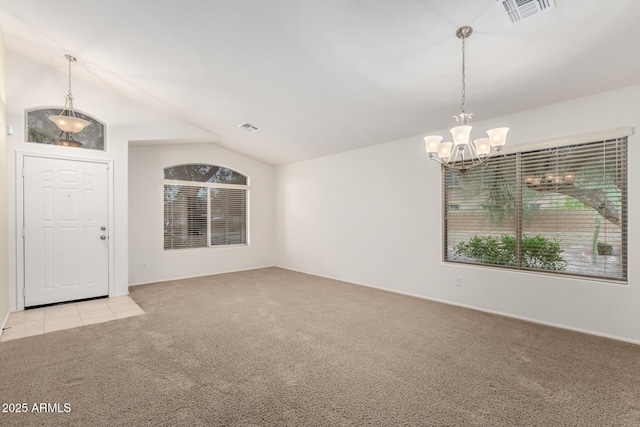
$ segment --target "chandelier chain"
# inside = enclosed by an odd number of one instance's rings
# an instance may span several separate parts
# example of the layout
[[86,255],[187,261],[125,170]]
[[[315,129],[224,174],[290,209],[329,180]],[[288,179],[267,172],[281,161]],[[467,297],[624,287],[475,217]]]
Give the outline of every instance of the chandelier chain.
[[466,108],[466,86],[465,82],[466,78],[465,61],[465,48],[466,36],[463,35],[462,40],[462,94],[461,107],[461,111],[464,115]]

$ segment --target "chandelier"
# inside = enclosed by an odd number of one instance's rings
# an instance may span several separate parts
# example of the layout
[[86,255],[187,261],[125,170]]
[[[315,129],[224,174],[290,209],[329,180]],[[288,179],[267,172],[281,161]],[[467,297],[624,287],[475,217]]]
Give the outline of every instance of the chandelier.
[[[66,99],[64,107],[62,111],[59,115],[53,115],[48,117],[51,121],[55,123],[58,128],[62,131],[60,135],[61,137],[65,133],[65,141],[74,141],[70,134],[81,132],[89,123],[89,121],[76,117],[73,105],[73,97],[71,89],[71,63],[77,61],[77,59],[69,54],[64,54],[69,63],[68,82],[68,92],[64,99]],[[74,145],[72,144],[61,144],[64,145]]]
[[463,172],[469,169],[483,164],[492,156],[501,151],[505,143],[509,128],[504,127],[487,130],[488,137],[471,140],[470,135],[472,128],[469,123],[473,113],[466,113],[465,64],[465,41],[473,32],[472,27],[464,26],[456,30],[456,36],[462,40],[462,91],[461,114],[454,116],[458,125],[450,129],[453,141],[442,142],[443,136],[431,135],[425,137],[426,150],[430,159],[439,162],[445,167]]

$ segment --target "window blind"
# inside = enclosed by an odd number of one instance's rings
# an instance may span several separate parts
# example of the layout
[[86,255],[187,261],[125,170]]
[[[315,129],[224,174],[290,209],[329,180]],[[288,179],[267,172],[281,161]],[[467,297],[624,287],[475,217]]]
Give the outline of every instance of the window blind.
[[175,185],[164,185],[164,249],[198,248],[207,246],[207,195],[208,189],[203,187]]
[[247,217],[248,177],[238,172],[221,166],[205,164],[184,164],[164,168],[164,250],[243,244],[247,244],[248,238]]
[[247,214],[246,190],[242,189],[216,188],[210,189],[211,229],[211,245],[247,244],[246,216]]
[[609,140],[518,152],[491,159],[485,166],[469,170],[465,173],[443,168],[444,261],[482,264],[533,271],[540,271],[625,281],[627,271],[627,137]]

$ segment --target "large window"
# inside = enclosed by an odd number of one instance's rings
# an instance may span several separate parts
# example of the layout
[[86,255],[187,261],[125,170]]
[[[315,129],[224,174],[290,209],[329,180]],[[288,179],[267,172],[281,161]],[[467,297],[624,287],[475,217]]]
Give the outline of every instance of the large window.
[[247,203],[248,187],[247,177],[233,170],[219,166],[204,164],[187,164],[164,168],[164,250],[247,244]]
[[463,173],[443,167],[444,261],[480,264],[534,271],[541,271],[623,281],[627,279],[627,137],[603,141],[568,145],[517,152],[493,158],[486,164]]

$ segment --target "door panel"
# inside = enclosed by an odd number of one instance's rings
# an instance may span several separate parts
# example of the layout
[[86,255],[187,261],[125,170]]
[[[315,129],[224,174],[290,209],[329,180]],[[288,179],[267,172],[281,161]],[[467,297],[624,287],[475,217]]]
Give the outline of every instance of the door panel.
[[108,295],[109,240],[108,235],[108,177],[106,164],[78,161],[24,156],[24,251],[25,307]]

